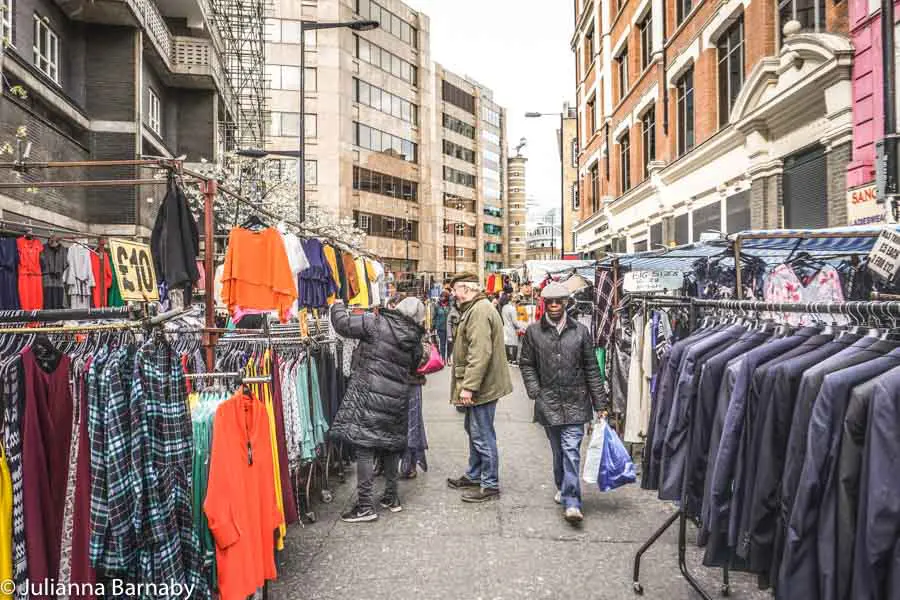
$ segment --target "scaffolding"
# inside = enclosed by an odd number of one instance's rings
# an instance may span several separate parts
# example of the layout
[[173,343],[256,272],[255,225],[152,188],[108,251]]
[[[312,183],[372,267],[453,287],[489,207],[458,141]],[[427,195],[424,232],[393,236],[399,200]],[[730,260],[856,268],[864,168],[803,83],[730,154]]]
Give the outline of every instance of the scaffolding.
[[235,94],[236,105],[232,115],[223,122],[223,135],[226,149],[265,149],[265,139],[269,118],[267,107],[269,83],[266,77],[266,56],[265,47],[266,17],[272,13],[272,0],[214,0],[214,20],[223,40],[225,71]]

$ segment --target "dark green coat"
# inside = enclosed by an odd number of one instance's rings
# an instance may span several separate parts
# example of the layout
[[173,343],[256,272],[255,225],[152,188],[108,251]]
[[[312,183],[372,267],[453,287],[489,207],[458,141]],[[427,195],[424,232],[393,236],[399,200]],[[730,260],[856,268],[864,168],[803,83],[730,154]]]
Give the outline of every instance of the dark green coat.
[[494,401],[512,393],[513,389],[506,359],[502,319],[490,301],[483,294],[461,306],[461,315],[454,339],[451,396],[451,403],[458,404],[461,390],[471,390],[474,395],[474,405],[483,404]]

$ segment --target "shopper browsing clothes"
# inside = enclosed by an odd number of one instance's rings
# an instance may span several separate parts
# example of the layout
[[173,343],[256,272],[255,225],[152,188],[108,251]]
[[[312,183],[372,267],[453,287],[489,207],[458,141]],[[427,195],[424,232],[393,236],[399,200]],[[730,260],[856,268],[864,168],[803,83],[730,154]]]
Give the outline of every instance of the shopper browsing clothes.
[[506,353],[508,364],[517,365],[518,345],[518,336],[519,332],[523,327],[519,322],[515,306],[510,300],[508,295],[501,296],[501,314],[503,322],[504,332],[504,341],[506,349]]
[[450,301],[450,294],[444,290],[440,296],[434,311],[434,326],[438,340],[439,348],[442,358],[446,361],[448,355],[448,351],[449,322],[448,318],[451,310]]
[[373,498],[376,454],[384,457],[385,492],[379,504],[394,513],[402,510],[398,495],[397,484],[400,459],[407,449],[409,382],[410,373],[419,366],[423,353],[421,342],[424,332],[420,324],[425,309],[417,299],[398,303],[396,309],[384,308],[375,313],[351,315],[340,300],[331,308],[331,319],[335,330],[340,336],[361,340],[354,354],[350,378],[344,398],[329,433],[337,440],[354,446],[356,451],[358,500],[356,506],[342,515],[342,520],[349,523],[373,521],[378,518]]
[[465,408],[465,428],[469,438],[469,463],[467,472],[461,477],[447,480],[450,488],[473,488],[462,496],[463,502],[480,503],[499,497],[499,458],[494,421],[498,399],[511,393],[513,389],[508,366],[505,361],[503,327],[500,315],[485,295],[476,274],[466,273],[453,279],[453,288],[459,302],[460,318],[454,337],[451,403]]
[[544,426],[552,448],[554,476],[557,489],[556,502],[563,505],[565,519],[573,524],[583,520],[580,481],[580,449],[586,423],[592,421],[595,412],[599,414],[604,410],[605,399],[599,367],[595,357],[590,332],[585,326],[566,315],[566,306],[570,291],[563,285],[552,281],[541,292],[546,309],[540,321],[529,326],[524,337],[520,361],[520,370],[529,397],[535,401],[538,421]]

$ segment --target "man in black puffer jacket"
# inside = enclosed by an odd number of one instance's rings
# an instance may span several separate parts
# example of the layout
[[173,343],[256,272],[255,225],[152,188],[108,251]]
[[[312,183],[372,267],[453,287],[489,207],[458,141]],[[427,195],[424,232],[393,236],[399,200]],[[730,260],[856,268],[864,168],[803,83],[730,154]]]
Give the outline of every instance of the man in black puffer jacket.
[[520,360],[520,369],[529,397],[535,401],[538,421],[544,426],[553,452],[554,475],[557,488],[556,502],[564,506],[566,520],[573,524],[582,521],[580,479],[580,448],[584,433],[584,424],[593,420],[593,414],[602,412],[605,402],[601,376],[590,333],[585,326],[566,315],[565,307],[570,292],[560,283],[550,282],[541,293],[547,310],[540,321],[529,326],[524,337]]
[[420,363],[422,356],[421,340],[425,330],[415,321],[415,314],[407,315],[398,310],[380,309],[378,314],[370,313],[351,315],[339,300],[331,309],[331,319],[336,332],[343,337],[359,339],[360,343],[354,354],[349,385],[330,431],[330,436],[341,442],[352,444],[356,450],[358,478],[358,504],[341,518],[346,522],[374,521],[378,518],[373,500],[374,466],[376,453],[383,456],[386,487],[382,505],[399,506],[397,499],[397,482],[400,457],[407,447],[410,374]]

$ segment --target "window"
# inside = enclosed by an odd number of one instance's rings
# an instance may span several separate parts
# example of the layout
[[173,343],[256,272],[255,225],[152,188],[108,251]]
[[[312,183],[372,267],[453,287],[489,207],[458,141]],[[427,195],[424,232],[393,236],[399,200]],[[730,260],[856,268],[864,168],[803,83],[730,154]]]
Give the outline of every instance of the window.
[[780,0],[778,4],[779,8],[779,21],[778,25],[779,39],[783,43],[783,28],[786,23],[792,20],[796,20],[801,23],[802,31],[826,31],[826,19],[825,0]]
[[676,0],[676,12],[677,22],[679,26],[690,13],[693,7],[693,0]]
[[[271,89],[288,90],[300,90],[300,70],[298,66],[284,65],[266,65],[266,74],[271,83]],[[305,76],[304,86],[306,91],[316,91],[317,87],[317,72],[316,68],[308,67],[304,70]]]
[[677,98],[678,140],[678,152],[679,156],[691,150],[695,145],[694,112],[694,99],[693,66],[676,82]]
[[447,114],[443,112],[443,127],[471,139],[475,139],[476,135],[476,131],[475,127],[469,124]]
[[418,106],[406,100],[358,79],[354,78],[355,90],[355,101],[410,123],[417,124],[418,114]]
[[685,214],[679,215],[675,218],[675,245],[681,245],[690,243],[689,216],[686,212]]
[[457,258],[465,258],[466,254],[466,249],[462,247],[456,247],[455,249]]
[[630,190],[631,186],[630,142],[630,134],[625,132],[619,140],[619,165],[620,189],[622,194]]
[[572,209],[577,211],[580,207],[580,203],[579,188],[577,181],[571,185],[571,189]]
[[594,39],[595,28],[592,25],[589,30],[585,35],[584,44],[584,60],[585,70],[589,69],[594,61],[595,50]]
[[595,163],[590,169],[590,180],[592,196],[591,197],[591,205],[592,213],[598,212],[600,208],[600,182],[599,163]]
[[148,89],[149,95],[147,122],[149,128],[158,135],[162,135],[162,121],[161,117],[162,113],[161,103],[159,98],[152,88]]
[[34,42],[33,46],[34,64],[37,68],[55,82],[60,83],[59,70],[59,40],[57,34],[50,29],[47,18],[34,14]]
[[578,156],[579,152],[578,145],[578,141],[577,136],[571,140],[571,167],[577,169],[578,165]]
[[356,227],[362,230],[367,233],[367,234],[371,232],[371,217],[369,214],[361,213],[356,212]]
[[501,116],[500,111],[487,105],[488,104],[483,104],[482,109],[482,120],[495,127],[501,127]]
[[411,63],[356,35],[356,54],[357,58],[378,68],[390,74],[395,75],[414,86],[417,86],[417,67]]
[[617,74],[619,90],[619,100],[623,100],[628,91],[628,87],[629,83],[628,78],[628,49],[626,45],[616,59],[617,63]]
[[[265,37],[266,41],[274,43],[293,44],[299,44],[301,35],[301,21],[297,20],[288,20],[272,18],[266,19],[266,28]],[[314,49],[317,45],[317,30],[307,30],[305,33],[305,45],[307,49]]]
[[[269,136],[274,137],[288,137],[297,138],[299,131],[299,113],[287,112],[271,112]],[[306,132],[306,137],[316,137],[317,133],[317,115],[312,113],[307,113],[304,120],[304,124]]]
[[721,203],[717,201],[694,211],[693,212],[693,241],[699,241],[702,233],[721,230]]
[[651,225],[650,232],[650,249],[652,250],[657,249],[663,245],[662,232],[663,227],[662,223],[658,223]]
[[656,124],[655,119],[655,105],[651,105],[646,111],[641,119],[643,170],[642,176],[645,180],[649,175],[649,163],[655,160],[656,156],[655,153],[656,135],[655,128]]
[[357,211],[353,212],[354,223],[357,228],[361,229],[371,236],[405,240],[418,241],[418,221],[397,217],[387,216]]
[[717,44],[718,60],[719,125],[723,126],[728,124],[730,120],[730,114],[744,81],[744,36],[743,17],[741,17],[724,33]]
[[746,190],[730,196],[726,200],[726,227],[727,233],[735,233],[751,229],[750,191]]
[[475,97],[446,81],[443,81],[442,90],[442,98],[444,101],[454,105],[474,115],[475,113]]
[[649,66],[652,59],[653,51],[652,15],[652,6],[645,18],[639,23],[641,46],[641,70],[645,69]]
[[475,175],[469,174],[452,168],[447,166],[444,166],[443,176],[444,174],[444,180],[476,189],[476,179]]
[[13,0],[0,0],[0,45],[14,45],[13,28]]
[[585,112],[587,137],[589,137],[596,132],[597,128],[596,113],[596,94],[587,101]]
[[370,127],[361,123],[355,122],[355,138],[354,142],[356,146],[376,152],[382,152],[412,163],[417,163],[417,144],[410,141]]
[[364,191],[410,201],[417,201],[418,183],[410,181],[368,169],[354,166],[353,189],[360,191]]
[[443,154],[474,164],[476,156],[473,150],[465,148],[447,140],[443,140]]
[[305,180],[306,184],[311,185],[317,185],[317,160],[307,160],[304,162],[305,170]]
[[418,33],[417,29],[396,15],[385,9],[372,0],[356,0],[356,12],[365,19],[371,19],[380,23],[380,28],[396,37],[402,41],[416,48],[418,41]]

